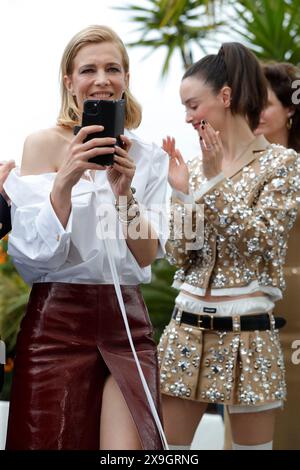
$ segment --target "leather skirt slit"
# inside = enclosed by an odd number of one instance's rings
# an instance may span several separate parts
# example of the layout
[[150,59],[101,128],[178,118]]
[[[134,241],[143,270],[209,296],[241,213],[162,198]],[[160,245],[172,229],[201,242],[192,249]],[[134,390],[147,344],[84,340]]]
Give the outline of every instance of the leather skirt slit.
[[[111,373],[118,384],[134,420],[143,449],[148,450],[162,449],[162,443],[143,388],[129,343],[113,285],[97,285],[57,283],[38,283],[33,285],[26,313],[22,321],[17,343],[15,366],[11,398],[6,448],[13,450],[29,449],[98,450],[99,444],[101,409],[103,388],[107,377]],[[161,415],[156,348],[153,338],[153,329],[141,294],[138,286],[122,286],[122,292],[133,340],[138,357],[159,415]]]

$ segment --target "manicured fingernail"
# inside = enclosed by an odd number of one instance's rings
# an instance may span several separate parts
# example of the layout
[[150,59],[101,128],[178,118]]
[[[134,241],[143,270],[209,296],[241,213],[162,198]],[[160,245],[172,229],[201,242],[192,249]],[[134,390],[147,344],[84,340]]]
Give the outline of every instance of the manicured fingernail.
[[200,141],[204,140],[203,139],[201,135],[200,137]]
[[201,127],[204,131],[205,127],[203,124]]

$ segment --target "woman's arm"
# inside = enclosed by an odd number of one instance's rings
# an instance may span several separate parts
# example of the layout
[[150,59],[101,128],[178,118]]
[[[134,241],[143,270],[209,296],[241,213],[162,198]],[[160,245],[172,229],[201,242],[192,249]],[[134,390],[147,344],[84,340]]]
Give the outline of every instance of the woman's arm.
[[[128,212],[128,225],[123,221],[123,233],[124,233],[127,245],[133,255],[141,268],[151,265],[157,256],[158,246],[158,235],[146,218],[141,214],[135,216],[136,211],[140,211],[140,208],[131,206]],[[124,200],[130,201],[133,196],[130,190],[125,199],[122,197],[116,197],[116,205],[124,203]],[[122,219],[127,217],[127,213],[120,211],[119,211],[121,220]],[[134,217],[132,221],[130,221],[130,217]]]
[[[168,162],[164,153],[158,147],[149,145],[150,159],[149,173],[143,199],[142,203],[139,208],[135,204],[129,208],[128,219],[135,217],[129,224],[123,223],[123,230],[128,247],[140,266],[141,267],[149,266],[157,257],[163,257],[167,228],[165,212],[167,181]],[[130,187],[132,179],[136,171],[134,161],[127,153],[131,145],[130,141],[125,136],[121,136],[126,146],[125,150],[117,148],[117,154],[115,158],[116,164],[108,172],[108,177],[115,195],[117,205],[123,205],[119,210],[119,219],[124,221],[127,217],[126,202],[133,198]],[[138,209],[141,215],[133,217]]]

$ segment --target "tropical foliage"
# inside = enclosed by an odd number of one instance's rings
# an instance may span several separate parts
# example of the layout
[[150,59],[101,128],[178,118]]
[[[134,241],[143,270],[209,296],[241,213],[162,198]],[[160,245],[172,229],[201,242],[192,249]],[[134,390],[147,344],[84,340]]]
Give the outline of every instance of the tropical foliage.
[[202,53],[206,53],[208,40],[219,47],[221,36],[223,41],[239,41],[244,43],[249,47],[262,59],[266,60],[289,61],[297,65],[300,65],[300,0],[218,0],[147,0],[145,7],[141,6],[141,2],[129,4],[118,8],[128,12],[131,16],[130,21],[137,25],[136,31],[141,33],[140,38],[133,42],[129,42],[129,46],[141,46],[148,48],[151,52],[162,47],[166,49],[166,56],[162,68],[162,75],[166,75],[169,70],[171,59],[174,55],[175,51],[179,51],[182,59],[182,65],[186,69],[194,60],[195,45]]
[[144,7],[140,2],[137,4],[130,4],[124,7],[118,7],[118,9],[129,11],[131,15],[130,21],[137,25],[137,31],[141,32],[141,36],[139,40],[128,44],[131,46],[142,46],[147,47],[154,51],[158,48],[162,47],[166,49],[166,55],[162,70],[163,76],[167,73],[172,56],[178,50],[185,68],[187,68],[194,62],[193,51],[194,44],[205,52],[205,39],[209,33],[224,24],[222,21],[216,21],[214,13],[214,2],[210,0],[183,0],[179,1],[171,0],[147,0]]
[[28,300],[29,292],[29,288],[17,273],[12,263],[10,258],[7,254],[7,237],[0,242],[0,327],[1,339],[6,343],[7,360],[5,368],[5,380],[4,387],[0,396],[1,399],[8,399],[12,374],[16,340],[21,320],[23,316]]
[[171,287],[174,273],[174,268],[172,268],[166,260],[157,260],[152,266],[152,280],[151,284],[146,284],[142,286],[142,291],[155,331],[155,337],[157,342],[164,328],[170,319],[176,294],[176,290]]
[[252,48],[259,58],[265,60],[288,61],[296,64],[300,64],[300,0],[243,0],[238,2],[231,1],[234,13],[233,21],[237,19],[232,26],[232,30],[236,32],[247,45]]

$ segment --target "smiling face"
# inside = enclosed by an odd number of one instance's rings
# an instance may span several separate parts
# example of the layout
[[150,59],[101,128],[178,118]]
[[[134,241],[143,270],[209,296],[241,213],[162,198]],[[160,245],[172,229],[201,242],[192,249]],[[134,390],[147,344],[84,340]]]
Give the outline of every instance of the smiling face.
[[102,99],[117,100],[121,98],[123,93],[128,86],[129,74],[125,72],[121,53],[117,45],[111,42],[100,42],[102,43],[88,44],[80,49],[74,59],[72,71],[71,75],[64,75],[64,81],[65,87],[76,99],[79,110],[82,112],[83,108],[83,102],[88,99]]
[[268,100],[267,107],[262,111],[258,128],[255,130],[255,134],[258,135],[262,134],[271,141],[273,141],[274,136],[286,133],[287,129],[286,125],[289,117],[292,116],[293,112],[290,108],[283,106],[281,102],[277,97],[275,93],[268,87]]
[[181,100],[186,110],[186,122],[192,124],[195,129],[197,130],[201,124],[201,120],[206,120],[216,130],[222,130],[226,111],[230,110],[230,87],[224,86],[216,95],[212,88],[202,80],[195,76],[191,76],[186,78],[181,82],[180,91]]

